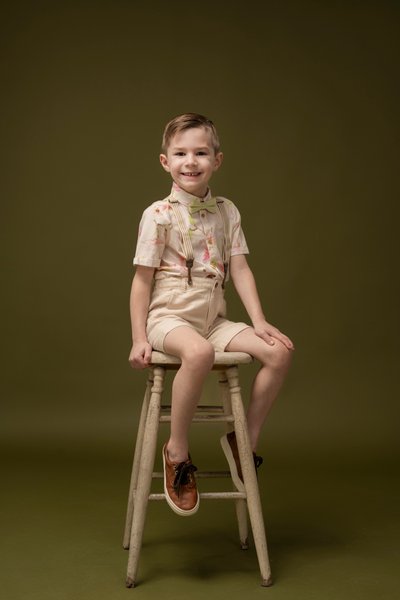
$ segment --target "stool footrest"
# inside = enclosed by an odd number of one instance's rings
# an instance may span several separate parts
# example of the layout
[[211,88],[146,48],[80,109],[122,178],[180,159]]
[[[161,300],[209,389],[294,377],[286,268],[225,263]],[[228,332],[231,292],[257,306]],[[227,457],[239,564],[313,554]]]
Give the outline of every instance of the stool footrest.
[[[197,405],[196,410],[196,414],[199,413],[206,411],[204,412],[211,412],[215,413],[224,414],[224,407],[220,405],[216,404],[210,404],[206,405],[202,404],[203,405]],[[161,409],[162,413],[163,411],[169,413],[171,410],[171,405],[169,404],[161,405]]]
[[[231,477],[231,475],[230,471],[213,471],[211,472],[199,471],[197,472],[196,473],[196,478],[218,478]],[[153,472],[152,477],[154,479],[163,479],[164,475],[163,472]]]
[[[224,422],[228,423],[230,422],[234,422],[234,417],[231,415],[218,415],[210,414],[208,415],[194,416],[191,422],[194,423],[202,423],[206,422],[210,423],[215,422]],[[171,422],[171,416],[163,415],[159,419],[159,423],[167,423]]]
[[[212,499],[219,499],[223,500],[230,499],[236,500],[241,499],[246,499],[246,492],[232,492],[226,491],[228,492],[204,492],[199,494],[200,498],[205,500]],[[165,493],[153,493],[149,495],[149,500],[155,500],[159,501],[161,500],[165,500]]]

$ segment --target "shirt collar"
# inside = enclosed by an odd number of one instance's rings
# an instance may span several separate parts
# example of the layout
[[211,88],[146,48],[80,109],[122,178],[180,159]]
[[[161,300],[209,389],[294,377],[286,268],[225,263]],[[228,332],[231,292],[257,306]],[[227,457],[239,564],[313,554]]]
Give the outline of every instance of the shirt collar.
[[205,197],[200,198],[189,193],[181,189],[178,185],[174,183],[172,187],[171,193],[171,197],[179,202],[184,205],[188,207],[192,202],[207,201],[211,198],[211,192],[209,188]]

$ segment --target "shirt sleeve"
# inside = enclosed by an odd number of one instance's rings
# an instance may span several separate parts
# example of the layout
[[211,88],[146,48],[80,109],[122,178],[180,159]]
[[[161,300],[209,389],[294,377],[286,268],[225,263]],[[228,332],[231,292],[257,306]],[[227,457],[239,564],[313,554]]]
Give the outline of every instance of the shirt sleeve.
[[156,205],[150,205],[144,212],[140,221],[136,249],[133,264],[157,268],[161,265],[161,260],[165,246],[168,227],[168,223],[159,218],[160,210]]
[[244,254],[249,254],[249,250],[246,241],[241,225],[241,217],[238,209],[232,202],[228,201],[228,214],[231,227],[231,256],[239,255]]

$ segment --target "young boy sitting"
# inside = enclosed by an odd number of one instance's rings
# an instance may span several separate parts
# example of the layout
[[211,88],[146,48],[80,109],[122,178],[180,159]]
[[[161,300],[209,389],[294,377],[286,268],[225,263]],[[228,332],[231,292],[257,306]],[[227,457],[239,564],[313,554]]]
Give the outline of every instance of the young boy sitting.
[[[213,364],[215,351],[239,351],[248,353],[260,362],[261,366],[254,380],[247,412],[248,429],[257,468],[262,459],[256,456],[256,448],[262,426],[283,382],[294,347],[290,339],[266,321],[259,298],[254,277],[245,257],[248,252],[238,209],[229,199],[212,196],[208,185],[213,173],[221,166],[223,157],[214,123],[202,115],[188,113],[175,117],[165,126],[160,164],[172,176],[172,190],[167,198],[153,203],[145,210],[141,219],[134,263],[136,267],[130,299],[133,344],[129,358],[132,368],[142,369],[149,366],[152,348],[179,357],[182,362],[172,384],[171,423],[170,438],[163,447],[164,487],[167,502],[178,515],[192,515],[198,510],[199,500],[194,473],[196,469],[189,456],[188,440],[189,428],[202,391],[203,383]],[[235,323],[227,319],[224,290],[229,275],[252,323]],[[233,479],[239,489],[243,486],[234,432],[222,437],[221,443],[229,464]]]

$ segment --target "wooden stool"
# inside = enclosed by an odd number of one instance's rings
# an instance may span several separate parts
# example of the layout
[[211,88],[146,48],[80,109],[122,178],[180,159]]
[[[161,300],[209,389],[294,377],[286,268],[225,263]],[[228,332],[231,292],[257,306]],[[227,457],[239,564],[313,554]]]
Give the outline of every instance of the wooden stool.
[[[252,363],[252,357],[246,353],[236,352],[216,352],[213,370],[219,371],[219,384],[221,395],[221,405],[198,405],[193,422],[205,423],[226,422],[228,431],[235,430],[245,491],[207,492],[200,493],[200,499],[235,499],[240,541],[242,549],[248,548],[247,505],[263,586],[271,586],[271,576],[263,517],[255,467],[239,385],[238,364]],[[177,370],[180,366],[180,359],[160,352],[152,351],[151,366],[141,412],[135,448],[130,487],[123,546],[129,551],[126,585],[131,588],[135,586],[137,570],[143,535],[148,500],[165,500],[165,493],[151,493],[152,478],[163,478],[163,473],[153,473],[159,422],[170,422],[170,406],[161,405],[165,374],[167,370]],[[230,476],[230,471],[222,472],[198,473],[196,477]]]

